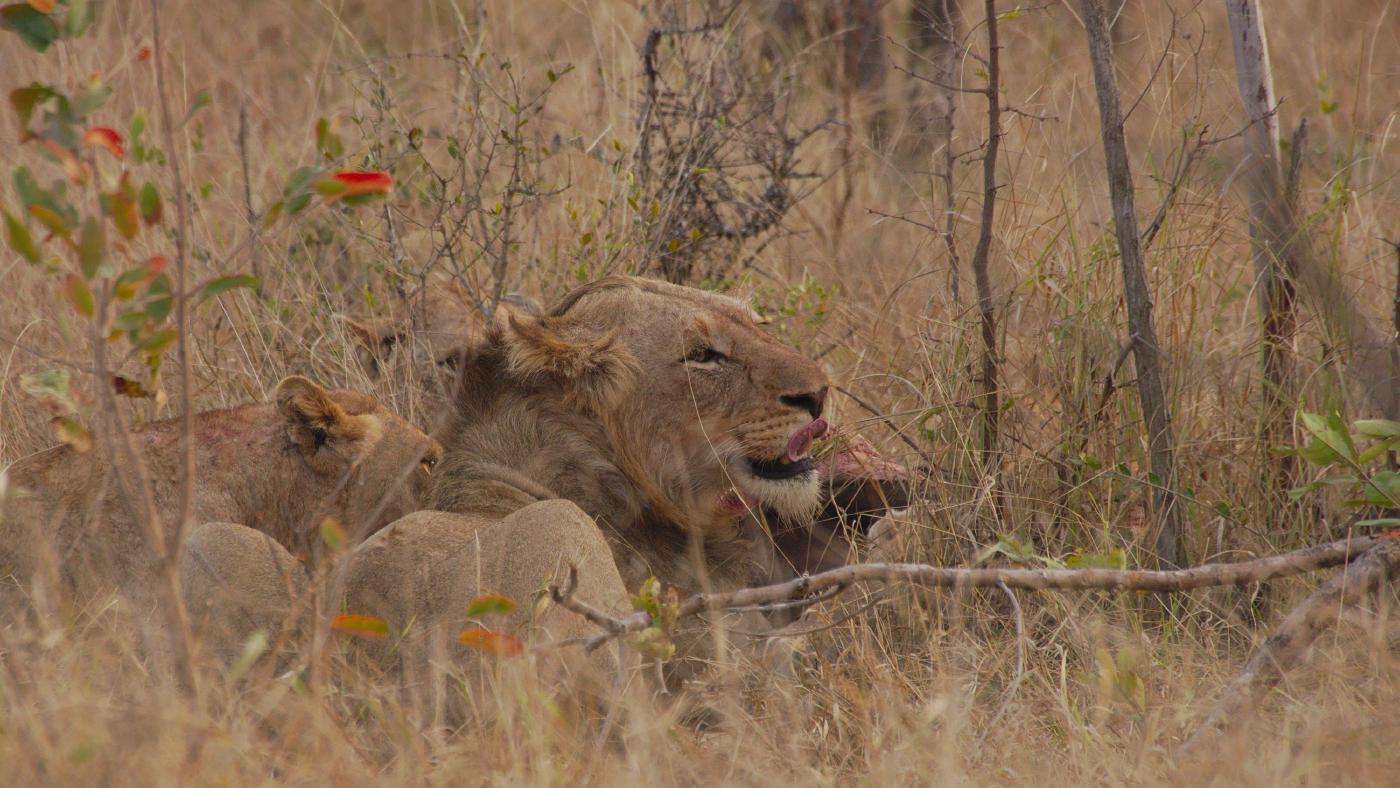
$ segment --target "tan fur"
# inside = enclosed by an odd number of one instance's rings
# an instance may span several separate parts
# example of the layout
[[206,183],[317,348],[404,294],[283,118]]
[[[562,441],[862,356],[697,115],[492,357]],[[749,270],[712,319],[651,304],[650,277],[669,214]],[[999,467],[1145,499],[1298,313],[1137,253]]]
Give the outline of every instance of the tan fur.
[[[515,317],[465,353],[454,423],[443,434],[448,450],[429,501],[435,508],[458,514],[418,514],[391,526],[360,547],[348,578],[346,610],[391,616],[395,622],[426,622],[420,637],[441,640],[461,622],[461,612],[474,593],[529,594],[544,588],[568,562],[577,562],[597,605],[624,608],[627,591],[653,575],[686,591],[735,587],[766,578],[770,566],[762,544],[768,537],[739,509],[724,504],[736,486],[751,496],[781,489],[767,504],[794,518],[811,517],[822,495],[815,472],[790,482],[765,482],[746,476],[747,458],[770,460],[786,456],[790,436],[813,420],[824,396],[826,378],[819,366],[765,333],[750,308],[734,298],[643,279],[613,277],[581,287],[540,317]],[[576,616],[553,613],[544,628],[552,638],[590,630]],[[706,635],[697,627],[681,649],[703,657],[704,648],[689,648]],[[705,347],[724,355],[719,361],[705,362]],[[676,680],[692,671],[672,670]]]
[[[441,446],[369,397],[350,391],[328,391],[304,378],[290,377],[278,386],[274,403],[248,405],[197,414],[193,422],[198,472],[194,487],[193,520],[238,522],[270,536],[294,554],[308,555],[319,543],[319,526],[325,517],[335,517],[352,538],[363,536],[415,508],[430,479],[428,466],[441,456]],[[61,445],[20,460],[9,469],[10,484],[0,531],[0,573],[27,578],[48,554],[68,584],[86,587],[143,578],[152,560],[133,499],[124,488],[131,483],[120,467],[96,451],[84,455]],[[178,419],[153,423],[132,435],[149,474],[161,525],[167,532],[177,526],[181,429]]]
[[291,643],[307,618],[309,599],[306,594],[308,582],[304,568],[283,546],[264,533],[233,523],[206,523],[195,528],[185,540],[179,562],[181,589],[194,631],[199,635],[204,649],[226,664],[240,657],[253,634],[260,632],[267,638],[267,649],[280,652],[279,643]]
[[[390,622],[391,638],[361,643],[380,664],[397,664],[410,693],[424,709],[442,708],[431,664],[463,663],[481,668],[480,655],[455,640],[462,629],[479,624],[537,644],[591,636],[599,631],[589,622],[542,599],[550,583],[565,581],[570,564],[578,568],[577,598],[613,615],[629,611],[627,594],[608,545],[591,519],[571,502],[556,500],[531,504],[502,518],[429,511],[416,512],[389,526],[358,546],[348,562],[343,608],[348,612],[375,616]],[[529,654],[542,676],[566,684],[583,698],[600,696],[617,678],[617,652],[610,647],[587,654],[578,646]],[[500,594],[519,604],[514,614],[471,623],[464,617],[468,603],[485,594]],[[486,678],[481,670],[469,670],[467,676],[474,686]],[[489,702],[477,712],[490,714]]]

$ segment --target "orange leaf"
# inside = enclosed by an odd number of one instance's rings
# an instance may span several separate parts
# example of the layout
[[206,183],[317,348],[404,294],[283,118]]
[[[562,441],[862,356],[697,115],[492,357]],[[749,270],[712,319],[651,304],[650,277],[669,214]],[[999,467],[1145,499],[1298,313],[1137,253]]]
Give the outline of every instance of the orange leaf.
[[525,649],[520,640],[510,634],[479,628],[469,628],[460,632],[457,638],[459,642],[468,647],[484,652],[513,657],[521,655]]
[[393,180],[389,173],[380,171],[374,172],[349,171],[336,173],[327,188],[321,189],[326,195],[325,199],[327,203],[340,199],[369,194],[386,194],[392,190]]
[[380,638],[387,637],[389,633],[389,624],[382,619],[373,616],[350,614],[334,615],[330,621],[330,629],[349,635],[368,638]]
[[92,127],[82,136],[82,144],[102,147],[109,151],[113,156],[119,159],[124,158],[125,153],[120,134],[112,128],[106,127]]
[[74,183],[81,184],[86,181],[87,173],[86,165],[71,151],[51,139],[45,138],[38,138],[40,142],[61,164],[67,174]]
[[56,0],[28,0],[28,4],[35,10],[43,14],[49,14],[53,12],[56,6]]

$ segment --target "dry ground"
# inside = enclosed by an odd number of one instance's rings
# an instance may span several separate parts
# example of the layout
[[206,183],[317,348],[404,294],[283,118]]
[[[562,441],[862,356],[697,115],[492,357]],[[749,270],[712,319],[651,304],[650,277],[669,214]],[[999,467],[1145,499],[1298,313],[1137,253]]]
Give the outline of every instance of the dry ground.
[[[951,599],[891,590],[873,610],[825,628],[795,675],[750,693],[700,730],[647,706],[626,710],[619,745],[597,746],[596,727],[572,723],[517,666],[507,666],[497,722],[484,729],[433,732],[371,677],[349,674],[315,691],[293,676],[231,675],[208,663],[202,702],[183,701],[139,650],[145,626],[109,609],[7,611],[0,625],[0,783],[336,782],[868,783],[1394,782],[1400,654],[1389,606],[1343,621],[1245,732],[1185,771],[1172,772],[1165,755],[1200,719],[1268,625],[1311,586],[1297,579],[1264,591],[1200,593],[1178,600],[1169,620],[1144,622],[1140,600],[1124,595],[1021,596],[1022,635],[1003,595]],[[647,265],[629,206],[643,69],[638,55],[649,27],[703,16],[698,5],[664,21],[667,3],[431,0],[209,0],[162,4],[177,116],[204,90],[211,101],[182,130],[196,210],[194,278],[257,269],[262,291],[237,291],[201,308],[196,318],[195,403],[209,408],[261,396],[291,371],[374,392],[420,423],[430,421],[406,362],[373,376],[341,318],[384,314],[425,269],[490,287],[509,161],[464,171],[436,193],[425,168],[453,171],[452,136],[473,168],[522,101],[553,85],[521,133],[537,151],[507,245],[505,286],[549,300],[581,279]],[[920,473],[922,500],[906,527],[908,558],[947,563],[971,560],[974,536],[998,530],[976,451],[977,332],[968,271],[953,302],[943,240],[918,225],[941,222],[941,194],[907,119],[927,89],[891,70],[884,99],[852,95],[829,76],[830,41],[814,42],[796,68],[795,125],[839,120],[801,147],[807,194],[768,241],[708,250],[706,276],[754,294],[793,342],[821,357],[844,390],[836,411]],[[999,527],[1048,556],[1121,550],[1144,565],[1145,451],[1132,381],[1092,417],[1125,333],[1088,58],[1073,4],[1050,2],[1003,23],[1004,100],[1026,113],[1007,116],[992,272],[1002,329],[1009,522]],[[1348,515],[1322,499],[1315,509],[1290,507],[1267,487],[1258,428],[1258,335],[1236,139],[1211,147],[1185,184],[1148,256],[1177,437],[1192,560],[1260,554],[1327,538]],[[1380,0],[1269,4],[1269,28],[1285,132],[1306,114],[1312,126],[1301,197],[1330,263],[1342,271],[1358,310],[1388,322],[1400,209],[1396,128],[1400,98],[1399,10]],[[1165,5],[1128,3],[1117,39],[1140,211],[1147,222],[1161,202],[1190,127],[1228,136],[1242,125],[1221,4],[1178,4],[1174,38]],[[11,461],[52,442],[44,411],[18,390],[18,375],[89,354],[48,276],[1,252],[0,459]],[[116,126],[140,108],[157,124],[151,66],[133,56],[152,36],[145,3],[110,3],[90,39],[34,57],[6,39],[0,52],[6,90],[36,78],[71,83],[99,71],[117,91],[106,112]],[[320,117],[337,118],[351,163],[394,171],[399,188],[387,204],[344,215],[320,206],[250,237],[243,168],[257,213],[276,200],[289,173],[317,156],[312,130]],[[1296,348],[1309,408],[1356,408],[1335,343],[1308,313]],[[957,168],[960,257],[970,258],[981,191],[975,155]],[[954,148],[973,150],[986,135],[979,97],[964,97]],[[752,9],[735,22],[741,50],[762,70]],[[37,161],[6,123],[0,136],[5,161]],[[463,216],[464,235],[444,245],[443,226]],[[240,109],[248,116],[246,154],[237,143]],[[149,252],[168,251],[169,241],[148,233]],[[908,67],[910,56],[890,46],[890,61]]]

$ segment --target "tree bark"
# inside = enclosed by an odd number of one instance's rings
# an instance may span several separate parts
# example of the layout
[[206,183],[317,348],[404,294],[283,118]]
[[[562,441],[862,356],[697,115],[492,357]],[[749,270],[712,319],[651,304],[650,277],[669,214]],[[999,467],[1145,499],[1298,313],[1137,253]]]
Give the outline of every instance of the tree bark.
[[953,302],[961,304],[960,281],[960,262],[954,234],[956,223],[956,198],[953,181],[955,160],[952,141],[955,126],[957,67],[962,48],[958,37],[960,17],[956,0],[915,0],[910,9],[910,47],[928,60],[934,67],[933,83],[920,82],[913,85],[916,91],[933,88],[935,100],[931,102],[922,100],[915,94],[909,104],[916,109],[916,126],[906,133],[905,138],[916,144],[924,142],[920,128],[926,127],[933,147],[933,155],[941,160],[941,168],[935,167],[934,177],[941,183],[944,197],[943,238],[949,266],[948,283]]
[[[1244,134],[1249,223],[1258,288],[1262,330],[1262,362],[1263,374],[1261,435],[1265,448],[1291,443],[1290,426],[1297,395],[1291,346],[1297,325],[1295,280],[1288,248],[1295,223],[1285,190],[1279,150],[1280,135],[1276,101],[1261,7],[1253,0],[1226,0],[1239,91],[1249,123]],[[1277,477],[1275,486],[1284,489],[1293,487],[1294,468],[1288,456],[1271,461]],[[1294,151],[1295,163],[1302,152]]]
[[1157,559],[1163,566],[1185,566],[1186,558],[1181,539],[1181,518],[1175,495],[1174,448],[1169,407],[1164,394],[1161,370],[1161,355],[1152,318],[1152,302],[1145,272],[1119,98],[1113,66],[1108,24],[1099,0],[1083,0],[1082,5],[1094,75],[1116,232],[1119,247],[1130,336],[1137,376],[1137,387],[1147,433],[1152,472],[1156,477],[1154,501],[1159,526],[1156,541]]
[[998,518],[1005,521],[1004,502],[1001,487],[999,438],[999,387],[995,313],[989,273],[989,256],[994,226],[996,195],[996,165],[1000,142],[999,48],[995,0],[985,0],[985,19],[988,51],[986,60],[988,85],[983,92],[987,100],[988,141],[982,158],[983,170],[983,198],[978,242],[971,262],[977,294],[983,350],[982,371],[983,397],[983,453],[986,472],[992,478],[994,501]]
[[[1213,587],[1248,585],[1346,564],[1377,553],[1381,547],[1396,543],[1383,537],[1358,537],[1242,562],[1215,564],[1171,570],[1055,569],[961,568],[899,563],[857,563],[771,585],[747,588],[729,592],[696,593],[681,600],[676,610],[677,619],[713,611],[791,608],[795,603],[807,606],[831,599],[858,584],[905,581],[932,588],[993,588],[1042,591],[1127,591],[1180,592]],[[605,630],[591,645],[595,647],[608,639],[654,626],[653,616],[645,611],[615,618],[570,597],[578,572],[571,566],[569,584],[551,587],[551,598]]]

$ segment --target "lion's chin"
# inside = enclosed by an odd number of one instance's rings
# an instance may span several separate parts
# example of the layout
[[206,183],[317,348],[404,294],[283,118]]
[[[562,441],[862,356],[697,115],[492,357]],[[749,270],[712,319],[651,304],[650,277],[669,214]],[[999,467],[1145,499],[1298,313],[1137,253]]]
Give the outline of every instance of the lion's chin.
[[750,464],[743,462],[740,467],[732,469],[730,475],[735,489],[725,497],[722,505],[733,514],[741,514],[751,509],[760,507],[765,508],[785,519],[800,520],[813,516],[821,506],[821,492],[820,475],[814,465],[794,469],[778,478],[756,472]]

